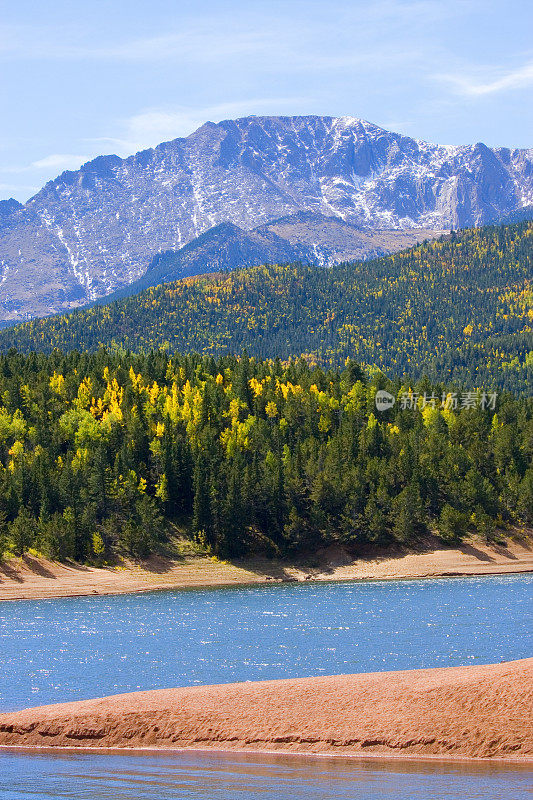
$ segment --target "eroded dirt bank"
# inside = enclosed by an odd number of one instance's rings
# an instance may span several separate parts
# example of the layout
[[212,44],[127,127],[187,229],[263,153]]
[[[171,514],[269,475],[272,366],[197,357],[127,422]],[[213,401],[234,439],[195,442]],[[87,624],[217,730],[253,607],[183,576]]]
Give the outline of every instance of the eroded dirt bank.
[[41,707],[0,715],[0,745],[14,746],[127,748],[142,747],[173,748],[212,748],[281,751],[415,757],[430,756],[533,761],[533,658],[491,665],[271,681],[138,692],[99,699]]

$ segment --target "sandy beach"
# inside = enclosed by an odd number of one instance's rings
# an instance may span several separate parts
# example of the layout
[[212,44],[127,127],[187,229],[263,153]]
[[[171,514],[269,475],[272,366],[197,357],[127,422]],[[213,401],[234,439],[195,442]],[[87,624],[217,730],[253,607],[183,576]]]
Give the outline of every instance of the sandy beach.
[[509,539],[505,545],[490,545],[475,541],[463,544],[458,548],[436,549],[396,556],[382,556],[355,560],[342,547],[334,546],[319,553],[313,566],[259,558],[229,564],[204,557],[189,557],[179,560],[153,558],[141,565],[132,564],[111,568],[100,568],[46,561],[29,555],[0,564],[0,600],[34,599],[139,592],[161,589],[267,583],[276,581],[390,579],[499,574],[533,571],[533,539],[528,535],[516,539]]
[[186,748],[338,754],[355,756],[468,758],[533,761],[533,658],[499,664],[296,679],[181,688],[131,693],[93,700],[39,707],[14,713],[0,715],[0,745],[14,747]]

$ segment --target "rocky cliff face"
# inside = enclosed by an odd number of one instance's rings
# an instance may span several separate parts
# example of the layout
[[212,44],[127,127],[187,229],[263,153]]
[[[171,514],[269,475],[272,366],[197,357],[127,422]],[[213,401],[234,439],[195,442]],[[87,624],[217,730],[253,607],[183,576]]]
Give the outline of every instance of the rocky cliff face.
[[122,160],[116,156],[102,156],[50,182],[23,207],[7,201],[0,209],[0,319],[17,319],[47,314],[92,300],[131,283],[144,273],[154,255],[161,250],[178,250],[207,230],[225,221],[247,230],[299,212],[333,216],[363,229],[446,229],[478,224],[501,217],[533,202],[533,150],[490,149],[482,144],[462,147],[433,145],[396,134],[355,118],[307,117],[251,117],[237,120],[206,124],[186,139],[177,139]]

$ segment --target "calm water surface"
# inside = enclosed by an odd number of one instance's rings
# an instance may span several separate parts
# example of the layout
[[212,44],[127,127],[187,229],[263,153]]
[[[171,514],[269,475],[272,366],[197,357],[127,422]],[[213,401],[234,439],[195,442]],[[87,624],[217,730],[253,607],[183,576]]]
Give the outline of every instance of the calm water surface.
[[[531,656],[533,575],[476,578],[355,583],[297,584],[51,600],[0,603],[0,711],[142,689],[184,685],[493,662]],[[516,800],[527,796],[528,777],[526,771],[467,767],[366,765],[310,759],[206,756],[27,755],[0,753],[0,799],[20,798],[180,798],[271,800],[329,798],[442,799],[465,800],[477,798]]]
[[224,755],[196,754],[144,756],[138,755],[35,755],[28,757],[10,753],[0,757],[0,765],[11,777],[11,785],[0,791],[2,800],[129,800],[269,800],[527,800],[531,800],[532,776],[526,769],[505,769],[488,766],[451,766],[443,762],[434,764],[367,761],[354,763],[344,759],[304,758],[281,756]]

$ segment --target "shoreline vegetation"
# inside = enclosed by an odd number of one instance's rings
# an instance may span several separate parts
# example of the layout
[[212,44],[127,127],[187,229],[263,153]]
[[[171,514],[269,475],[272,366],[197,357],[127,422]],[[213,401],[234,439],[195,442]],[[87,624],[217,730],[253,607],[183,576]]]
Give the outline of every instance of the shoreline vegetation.
[[533,704],[533,658],[499,664],[279,680],[146,691],[34,708],[0,715],[0,745],[8,747],[130,749],[210,749],[256,752],[279,752],[376,757],[487,759],[525,763],[533,763],[533,727],[526,714]]
[[429,542],[424,550],[392,554],[384,552],[357,559],[343,547],[333,545],[320,551],[310,560],[285,560],[260,557],[242,559],[230,562],[192,554],[177,558],[154,556],[142,563],[124,562],[110,567],[98,567],[52,561],[27,554],[21,559],[10,559],[0,564],[0,601],[122,594],[175,589],[271,584],[296,581],[381,580],[493,575],[533,572],[533,537],[529,534],[490,544],[475,538],[464,542],[456,548],[443,548]]

